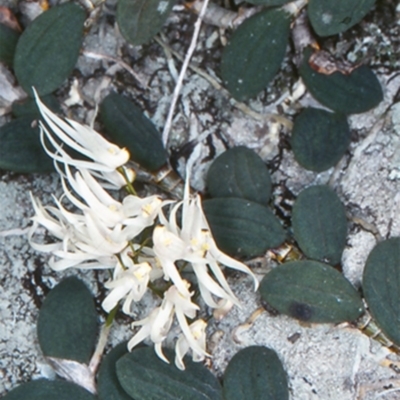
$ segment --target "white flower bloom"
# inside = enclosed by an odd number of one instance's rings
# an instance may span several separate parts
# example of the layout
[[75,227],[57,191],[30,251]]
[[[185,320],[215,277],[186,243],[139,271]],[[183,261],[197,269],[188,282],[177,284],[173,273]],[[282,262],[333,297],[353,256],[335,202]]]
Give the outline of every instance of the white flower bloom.
[[71,201],[71,203],[83,211],[91,210],[107,227],[113,227],[119,224],[124,226],[123,231],[129,241],[137,236],[145,228],[152,225],[162,206],[162,200],[157,196],[150,196],[143,199],[133,195],[129,195],[124,198],[122,203],[112,198],[88,171],[84,169],[79,169],[73,176],[68,166],[65,167],[67,181],[73,190],[84,202],[73,195],[68,188],[64,177],[62,180],[65,196]]
[[[200,195],[190,198],[188,179],[185,185],[184,199],[173,206],[168,219],[161,211],[159,216],[162,226],[157,226],[154,230],[153,235],[154,251],[162,266],[166,280],[170,279],[183,295],[188,295],[188,291],[184,287],[182,278],[175,264],[176,261],[181,260],[191,263],[193,270],[196,275],[203,300],[211,307],[218,308],[218,304],[214,301],[213,296],[231,301],[236,304],[240,304],[228,284],[219,264],[241,271],[250,275],[254,279],[255,290],[258,286],[258,282],[251,270],[244,264],[230,257],[219,250],[213,238],[207,221],[202,208]],[[181,207],[182,215],[181,224],[177,223],[177,213]]]
[[112,289],[102,303],[102,307],[106,312],[110,312],[122,298],[126,297],[122,309],[125,314],[129,314],[132,301],[140,301],[147,290],[147,286],[150,279],[150,273],[152,269],[149,263],[134,264],[131,258],[129,265],[124,265],[125,269],[119,268],[114,270],[114,279],[106,283],[105,288]]
[[[152,311],[150,315],[142,320],[132,323],[132,327],[141,325],[140,329],[128,343],[128,347],[129,351],[146,338],[150,337],[151,341],[155,344],[155,350],[158,356],[167,363],[168,361],[162,351],[162,343],[166,338],[173,322],[175,315],[183,334],[187,339],[193,349],[199,353],[204,353],[203,349],[195,340],[188,324],[186,317],[193,319],[199,307],[195,304],[191,302],[192,293],[185,297],[175,286],[171,286],[164,294],[164,298],[161,305]],[[187,292],[190,283],[184,281]]]
[[[129,152],[124,148],[122,149],[108,141],[96,131],[89,127],[68,119],[64,120],[60,118],[50,110],[42,103],[34,89],[33,89],[39,110],[44,120],[52,131],[52,134],[41,121],[40,123],[41,137],[42,144],[45,150],[55,161],[81,168],[84,168],[95,171],[105,180],[110,180],[112,183],[121,187],[125,182],[116,169],[126,164],[130,157]],[[71,157],[64,149],[65,145],[86,157],[89,160],[78,160]],[[55,150],[54,152],[49,149],[46,144],[44,134]]]
[[[203,361],[206,355],[206,331],[207,324],[204,320],[200,319],[192,323],[189,327],[191,334],[189,338],[183,334],[180,335],[176,343],[175,350],[175,364],[179,369],[184,370],[185,366],[182,360],[189,350],[192,350],[192,358],[194,362],[198,362]],[[195,342],[197,347],[203,349],[199,353],[193,346]]]

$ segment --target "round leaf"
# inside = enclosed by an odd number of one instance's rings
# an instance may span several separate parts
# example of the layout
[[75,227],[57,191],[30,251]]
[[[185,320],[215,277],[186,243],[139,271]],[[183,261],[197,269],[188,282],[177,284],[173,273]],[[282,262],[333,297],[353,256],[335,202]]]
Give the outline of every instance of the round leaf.
[[285,400],[289,399],[288,385],[286,373],[275,351],[263,346],[250,346],[238,352],[230,361],[225,371],[223,384],[224,400],[241,400],[245,399],[258,400]]
[[117,8],[117,20],[121,33],[127,41],[134,45],[140,45],[145,43],[152,39],[161,29],[169,15],[176,0],[119,0]]
[[[15,117],[31,117],[31,119],[40,118],[41,116],[40,112],[37,106],[36,100],[32,98],[28,98],[21,102],[14,102],[12,105],[12,112]],[[59,103],[57,99],[52,94],[41,97],[41,100],[50,110],[56,113],[61,112],[61,108]]]
[[57,381],[51,381],[43,379],[38,379],[21,385],[9,392],[2,400],[83,400],[95,400],[95,396],[90,393],[81,387],[69,382],[56,380]]
[[279,246],[286,239],[286,234],[282,226],[277,218],[270,209],[259,204],[251,201],[239,198],[218,198],[204,201],[203,204],[204,211],[214,238],[218,247],[223,251],[231,255],[239,255],[247,257],[253,257],[264,253],[267,249]]
[[320,323],[336,323],[354,320],[360,316],[363,311],[363,304],[360,296],[350,283],[336,270],[329,265],[314,261],[306,261],[290,262],[277,267],[265,276],[261,283],[260,288],[261,297],[271,306],[281,313],[302,321]]
[[0,127],[0,168],[21,173],[41,173],[54,171],[53,163],[51,159],[44,151],[40,141],[40,131],[37,126],[32,127],[33,122],[31,117],[24,117],[12,121]]
[[[195,363],[189,359],[185,359],[186,370],[180,371],[173,363],[168,364],[160,359],[155,353],[153,348],[138,348],[132,352],[125,355],[117,362],[117,376],[123,388],[130,396],[136,400],[222,400],[222,390],[218,381],[210,371],[200,363]],[[171,361],[173,358],[172,351],[164,350],[164,352]]]
[[323,37],[337,34],[345,31],[359,22],[360,22],[373,6],[376,0],[309,0],[308,7],[308,13],[311,24],[317,34]]
[[359,67],[349,74],[345,75],[340,72],[335,72],[329,75],[319,73],[310,67],[308,60],[312,52],[309,48],[305,52],[303,60],[299,70],[301,76],[307,88],[310,92],[320,103],[337,112],[345,114],[355,114],[365,112],[377,106],[383,100],[383,94],[381,86],[375,74],[366,66]]
[[271,180],[270,175],[262,159],[253,151],[243,146],[239,146],[226,151],[214,160],[208,172],[207,179],[207,187],[212,197],[234,197],[246,199],[266,205],[270,199],[271,193]]
[[8,65],[12,67],[14,56],[15,50],[20,34],[16,31],[5,25],[0,22],[0,62],[3,62]]
[[17,45],[14,61],[14,69],[19,83],[27,93],[33,97],[32,86],[36,88],[38,94],[42,96],[52,92],[61,86],[71,73],[77,61],[82,41],[85,12],[77,5],[73,3],[66,3],[52,8],[43,13],[32,22],[22,34]]
[[396,345],[400,346],[400,238],[392,238],[377,244],[368,257],[364,271],[363,278],[363,292],[371,314],[376,322],[388,338],[393,341]]
[[268,9],[258,13],[244,21],[233,34],[229,42],[223,51],[221,63],[221,72],[222,78],[229,91],[236,100],[243,100],[255,96],[268,85],[268,84],[275,76],[279,69],[284,57],[288,43],[290,23],[290,16],[282,10]]
[[162,142],[160,133],[151,121],[143,114],[141,110],[130,101],[123,96],[115,93],[107,96],[100,105],[100,114],[106,130],[113,142],[122,147],[126,147],[129,151],[132,159],[148,170],[153,171],[162,167],[167,161],[167,154]]
[[291,143],[295,158],[300,165],[305,168],[313,171],[320,172],[328,169],[336,164],[341,158],[347,149],[350,143],[350,130],[345,116],[341,114],[337,114],[314,108],[306,108],[295,118],[292,134]]
[[292,225],[295,238],[304,254],[310,258],[326,262],[330,264],[335,265],[341,261],[341,256],[346,243],[347,229],[347,221],[344,207],[340,200],[334,191],[327,186],[323,185],[309,187],[302,191],[296,200],[292,212]]
[[97,380],[98,396],[100,400],[130,400],[132,399],[123,389],[118,379],[116,371],[116,362],[123,356],[128,353],[127,346],[127,342],[123,342],[118,345],[107,354],[103,360],[100,366]]
[[84,283],[75,277],[69,277],[60,282],[47,296],[40,310],[37,327],[39,343],[42,350],[45,356],[64,359],[74,360],[81,363],[88,363],[90,359],[95,346],[98,332],[98,319],[92,295]]

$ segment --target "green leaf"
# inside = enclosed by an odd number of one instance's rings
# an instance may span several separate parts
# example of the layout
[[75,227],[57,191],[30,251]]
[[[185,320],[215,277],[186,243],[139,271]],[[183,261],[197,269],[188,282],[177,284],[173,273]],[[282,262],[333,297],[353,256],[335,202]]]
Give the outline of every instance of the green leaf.
[[45,356],[64,359],[74,360],[81,363],[88,363],[90,359],[95,346],[98,333],[98,318],[94,303],[93,296],[84,283],[75,277],[70,277],[61,281],[47,296],[40,310],[37,327],[39,343],[42,350]]
[[300,165],[307,169],[318,172],[324,171],[335,165],[342,157],[349,146],[351,137],[350,130],[346,117],[342,114],[338,114],[315,108],[306,108],[295,119],[292,133],[291,144],[295,158]]
[[261,297],[271,306],[281,313],[303,321],[315,323],[338,323],[346,321],[353,321],[363,313],[363,304],[360,296],[350,283],[336,270],[330,266],[319,262],[306,260],[286,263],[277,267],[267,274],[261,282],[260,289]]
[[223,251],[231,255],[238,255],[248,257],[256,256],[264,253],[268,249],[279,246],[286,239],[286,234],[282,226],[277,218],[270,209],[259,204],[251,201],[239,198],[217,198],[204,201],[203,207],[214,238],[218,247]]
[[104,358],[99,369],[97,381],[98,382],[97,387],[99,400],[130,400],[132,399],[123,389],[118,379],[116,371],[116,363],[121,357],[128,353],[127,342],[123,342],[112,349]]
[[381,86],[375,75],[366,65],[359,67],[349,74],[345,75],[340,72],[335,72],[329,75],[319,73],[310,67],[308,60],[312,53],[312,49],[307,49],[304,54],[303,61],[299,69],[300,74],[307,88],[310,92],[320,103],[333,110],[347,115],[361,113],[365,112],[377,106],[383,100],[383,94]]
[[[33,119],[37,119],[41,117],[41,115],[37,106],[35,99],[31,98],[27,98],[22,102],[14,102],[12,105],[12,112],[15,117],[30,117]],[[41,101],[55,113],[61,112],[61,108],[59,103],[57,99],[52,94],[41,97]]]
[[0,62],[3,62],[9,66],[12,66],[14,57],[15,50],[20,34],[16,31],[5,25],[0,22]]
[[54,171],[53,163],[51,159],[45,152],[42,147],[40,140],[40,132],[38,126],[32,127],[33,122],[31,117],[24,117],[12,121],[0,127],[0,168],[20,173],[42,173]]
[[78,400],[95,400],[95,396],[90,393],[81,387],[69,382],[57,380],[51,381],[44,379],[38,379],[21,385],[7,393],[3,400]]
[[212,197],[234,197],[247,199],[265,205],[268,203],[271,195],[271,178],[266,166],[260,157],[253,151],[243,146],[239,146],[226,151],[216,158],[209,169],[206,182],[209,192]]
[[363,292],[371,315],[387,337],[391,340],[398,346],[400,346],[400,238],[396,237],[378,243],[369,255],[366,264],[363,275]]
[[36,88],[39,95],[43,96],[59,88],[72,72],[78,58],[83,36],[83,27],[85,19],[85,12],[77,5],[73,3],[66,3],[52,8],[42,14],[33,21],[22,34],[17,45],[14,61],[14,69],[19,83],[29,95],[33,97],[32,86]]
[[374,5],[375,0],[309,0],[308,7],[308,15],[312,26],[317,34],[323,37],[337,34],[345,31],[356,24],[361,21]]
[[100,115],[106,131],[114,143],[129,150],[132,159],[143,167],[151,171],[161,168],[167,161],[167,153],[163,145],[160,134],[154,125],[143,113],[143,112],[130,101],[121,95],[113,93],[107,96],[100,105]]
[[117,8],[117,20],[121,33],[127,41],[134,45],[141,45],[151,40],[161,29],[168,17],[176,0],[119,0]]
[[310,258],[336,265],[341,261],[341,256],[346,243],[347,229],[347,221],[344,207],[340,200],[334,191],[327,186],[323,185],[316,185],[308,188],[302,191],[296,200],[292,212],[292,225],[295,239],[306,256]]
[[279,69],[284,57],[288,43],[290,23],[290,18],[288,14],[281,10],[271,10],[267,9],[258,13],[244,21],[233,34],[228,44],[224,49],[221,62],[221,72],[222,78],[229,91],[236,100],[244,100],[255,96],[266,87],[275,76]]
[[167,349],[163,351],[172,363],[168,364],[160,359],[155,353],[153,348],[138,348],[132,352],[125,355],[117,362],[117,376],[123,388],[130,396],[136,400],[222,400],[222,390],[218,381],[207,368],[200,363],[195,363],[189,359],[185,359],[186,370],[182,371],[173,364],[173,353]]
[[287,377],[286,373],[275,351],[263,346],[250,346],[238,352],[230,361],[225,371],[223,389],[225,400],[241,400],[245,399],[258,400],[285,400],[289,399],[289,395]]

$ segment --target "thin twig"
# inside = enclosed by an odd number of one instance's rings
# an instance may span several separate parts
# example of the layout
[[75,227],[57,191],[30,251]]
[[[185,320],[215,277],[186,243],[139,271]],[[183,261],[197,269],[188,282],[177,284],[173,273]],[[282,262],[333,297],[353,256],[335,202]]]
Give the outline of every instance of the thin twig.
[[130,73],[140,84],[144,89],[148,89],[148,86],[128,64],[121,60],[108,55],[96,53],[88,51],[83,51],[83,55],[89,58],[104,60],[110,61],[115,63],[119,65]]
[[204,16],[209,0],[205,0],[202,8],[198,18],[196,22],[191,42],[184,61],[179,75],[177,83],[175,87],[171,104],[166,122],[163,130],[162,139],[165,147],[167,145],[169,133],[171,128],[173,115],[175,110],[176,105],[181,89],[184,77],[189,64],[191,58],[195,49],[200,31],[203,16]]

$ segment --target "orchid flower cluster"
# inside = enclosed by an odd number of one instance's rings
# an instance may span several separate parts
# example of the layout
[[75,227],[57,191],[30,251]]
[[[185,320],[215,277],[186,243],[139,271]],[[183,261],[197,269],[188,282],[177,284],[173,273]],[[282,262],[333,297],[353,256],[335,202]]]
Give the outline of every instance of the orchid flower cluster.
[[[190,194],[189,178],[185,182],[184,198],[180,201],[164,200],[154,195],[142,198],[137,196],[132,184],[136,175],[127,165],[130,156],[128,151],[111,143],[91,128],[68,119],[63,120],[48,109],[35,94],[37,104],[43,119],[40,123],[41,141],[46,152],[53,160],[62,182],[63,196],[59,199],[53,196],[54,206],[45,206],[32,196],[32,201],[35,213],[29,239],[33,249],[50,254],[49,266],[54,270],[59,271],[71,268],[112,270],[112,278],[104,284],[109,291],[101,306],[108,314],[121,303],[123,312],[130,316],[132,302],[139,302],[150,288],[158,287],[157,282],[162,282],[163,294],[159,305],[145,318],[132,323],[133,328],[140,327],[127,345],[130,350],[145,339],[150,339],[158,356],[168,362],[163,353],[162,346],[172,326],[177,323],[181,332],[176,341],[175,352],[175,363],[179,369],[184,369],[183,357],[190,351],[194,361],[201,361],[209,356],[206,349],[206,321],[196,318],[200,308],[195,302],[195,293],[190,282],[182,277],[183,270],[192,272],[200,295],[206,305],[214,310],[214,315],[224,315],[238,300],[229,286],[221,267],[229,267],[252,276],[256,288],[258,283],[254,275],[247,266],[220,251],[213,238],[202,208],[200,196]],[[38,242],[38,226],[43,226],[52,240],[43,244]],[[120,203],[109,192],[127,188],[127,194]],[[143,241],[143,231],[150,226],[151,236]],[[146,243],[152,243],[152,247],[147,247]],[[71,154],[79,154],[75,159]]]

